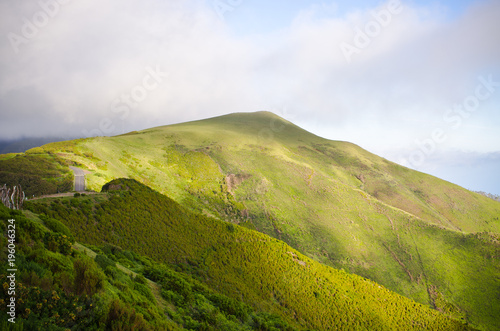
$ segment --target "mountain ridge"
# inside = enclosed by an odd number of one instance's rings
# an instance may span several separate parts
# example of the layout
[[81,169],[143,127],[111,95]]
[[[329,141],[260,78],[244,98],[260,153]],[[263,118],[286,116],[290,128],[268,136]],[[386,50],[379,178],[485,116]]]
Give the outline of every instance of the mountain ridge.
[[[499,280],[493,276],[500,273],[500,265],[496,259],[499,248],[489,237],[500,232],[500,204],[435,177],[408,169],[379,157],[352,143],[332,141],[316,136],[273,114],[261,112],[231,114],[209,119],[153,128],[120,136],[91,138],[51,144],[28,151],[28,155],[49,156],[88,170],[87,185],[95,190],[115,178],[126,177],[133,178],[167,195],[188,209],[232,223],[242,224],[284,241],[310,258],[338,269],[342,268],[375,281],[398,293],[424,304],[444,310],[450,307],[476,325],[493,330],[499,322],[496,316],[500,308],[494,299],[500,290]],[[475,274],[470,270],[482,270]]]

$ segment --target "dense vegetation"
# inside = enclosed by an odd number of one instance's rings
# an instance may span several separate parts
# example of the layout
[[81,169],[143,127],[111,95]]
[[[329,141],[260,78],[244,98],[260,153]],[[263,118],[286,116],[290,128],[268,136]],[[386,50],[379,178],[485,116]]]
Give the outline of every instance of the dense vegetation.
[[[102,137],[54,143],[27,152],[49,158],[56,155],[91,172],[86,178],[87,186],[95,190],[115,178],[126,177],[135,179],[170,197],[188,210],[256,230],[281,240],[316,261],[363,276],[407,297],[488,330],[497,330],[500,323],[500,281],[497,276],[500,272],[498,235],[500,231],[500,203],[431,176],[407,169],[370,153],[350,143],[327,140],[313,135],[270,113],[260,112],[249,114],[232,114],[211,119],[156,128],[114,137]],[[77,208],[95,208],[67,200]],[[114,240],[123,240],[113,233]]]
[[[28,219],[20,212],[11,211],[0,205],[0,227],[5,234],[9,219],[15,220],[17,240],[16,247],[16,323],[12,324],[3,317],[0,321],[0,330],[178,330],[182,329],[205,330],[294,330],[278,316],[262,312],[257,312],[251,307],[241,302],[218,293],[185,273],[176,271],[169,265],[157,263],[147,258],[111,245],[93,247],[95,252],[88,249],[78,250],[74,249],[71,238],[66,235],[68,229],[58,221],[47,217],[38,218],[31,213]],[[5,284],[0,292],[0,311],[6,316],[7,302],[11,299]],[[3,271],[0,275],[1,284],[11,283]],[[3,234],[0,239],[2,247],[7,247],[7,238]],[[5,262],[7,254],[3,248],[0,258]],[[43,225],[49,225],[57,231],[51,231]],[[135,272],[125,269],[122,264],[132,268]],[[158,282],[147,280],[144,276]]]
[[[324,266],[306,257],[282,242],[246,228],[188,211],[172,200],[133,180],[115,180],[105,186],[103,195],[64,199],[48,199],[33,201],[27,205],[32,211],[63,222],[74,234],[77,240],[88,244],[99,245],[104,243],[151,257],[156,263],[175,264],[178,271],[187,272],[200,281],[188,284],[170,270],[162,268],[144,268],[144,275],[162,285],[162,293],[166,301],[176,303],[181,306],[194,301],[200,304],[206,299],[209,305],[220,304],[232,308],[233,316],[245,320],[245,309],[231,302],[239,300],[259,311],[277,315],[292,327],[317,329],[420,329],[424,328],[457,330],[468,329],[465,325],[413,301],[391,292],[375,283],[364,278]],[[212,295],[212,290],[196,290],[201,282],[230,298],[227,302]],[[193,290],[202,293],[205,299],[192,294]]]
[[67,162],[55,155],[19,154],[0,155],[0,185],[6,184],[10,187],[17,185],[21,185],[27,197],[37,196],[70,191],[73,187],[73,175],[67,166]]

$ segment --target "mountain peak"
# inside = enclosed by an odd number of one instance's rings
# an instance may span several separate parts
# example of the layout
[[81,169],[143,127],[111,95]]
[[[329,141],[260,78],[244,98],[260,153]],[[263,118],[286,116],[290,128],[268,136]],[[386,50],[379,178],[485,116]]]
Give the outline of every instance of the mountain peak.
[[172,125],[165,126],[164,128],[183,128],[186,130],[195,130],[199,135],[203,132],[212,134],[216,134],[222,132],[232,132],[238,136],[243,135],[246,137],[253,136],[264,138],[268,137],[288,139],[296,138],[304,135],[312,137],[316,136],[299,127],[285,119],[269,111],[258,111],[256,112],[237,112],[210,118]]
[[287,122],[285,119],[274,113],[269,111],[257,111],[255,112],[237,112],[219,116],[207,119],[208,120],[224,120],[252,122],[259,121],[263,121],[278,120],[282,121]]

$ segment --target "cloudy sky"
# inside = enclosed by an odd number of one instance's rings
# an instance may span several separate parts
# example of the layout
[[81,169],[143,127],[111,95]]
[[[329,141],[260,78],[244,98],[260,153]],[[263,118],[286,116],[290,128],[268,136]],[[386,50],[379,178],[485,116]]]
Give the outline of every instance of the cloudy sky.
[[240,0],[42,0],[38,1],[0,0],[0,139],[53,136],[76,137],[117,134],[133,130],[238,112],[269,110],[319,135],[330,139],[351,141],[370,151],[415,169],[436,175],[471,189],[500,194],[500,0],[392,0],[388,1]]

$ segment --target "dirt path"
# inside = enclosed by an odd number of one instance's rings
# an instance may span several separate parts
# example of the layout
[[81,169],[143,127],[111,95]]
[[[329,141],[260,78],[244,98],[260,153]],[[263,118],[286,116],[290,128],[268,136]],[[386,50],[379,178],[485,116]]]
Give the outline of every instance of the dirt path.
[[[70,197],[74,196],[75,192],[67,192],[65,193],[61,193],[48,195],[44,195],[37,197],[29,199],[29,201],[34,200],[36,200],[45,198],[49,198],[66,197]],[[84,192],[83,194],[89,195],[98,194],[100,193],[98,192]]]

